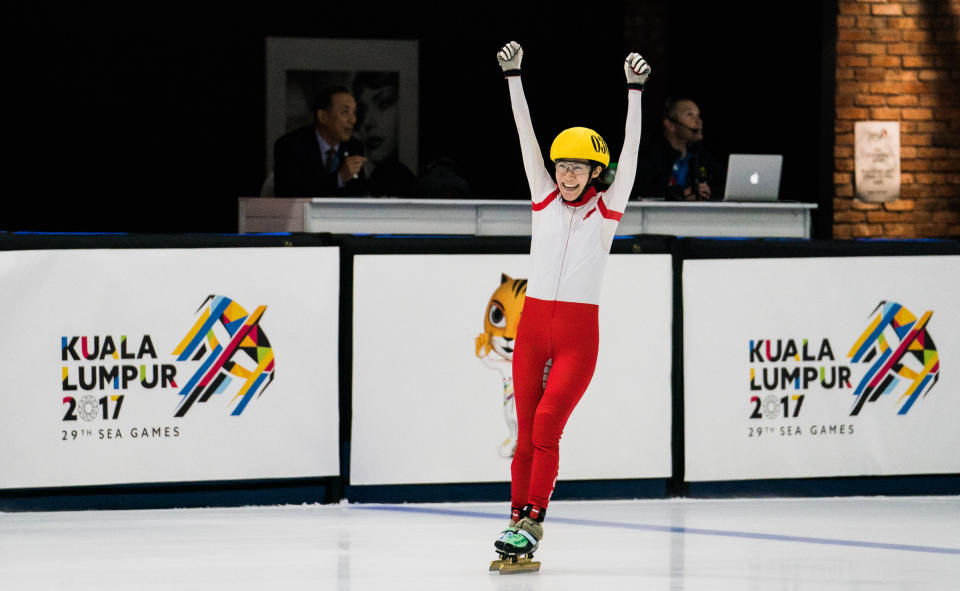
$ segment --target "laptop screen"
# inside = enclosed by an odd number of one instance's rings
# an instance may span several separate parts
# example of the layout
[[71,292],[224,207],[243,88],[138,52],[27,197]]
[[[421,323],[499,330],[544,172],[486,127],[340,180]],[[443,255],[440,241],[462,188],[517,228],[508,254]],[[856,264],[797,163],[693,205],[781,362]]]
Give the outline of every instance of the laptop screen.
[[783,159],[782,155],[764,155],[732,154],[729,156],[724,195],[724,201],[774,201],[778,200],[782,163]]

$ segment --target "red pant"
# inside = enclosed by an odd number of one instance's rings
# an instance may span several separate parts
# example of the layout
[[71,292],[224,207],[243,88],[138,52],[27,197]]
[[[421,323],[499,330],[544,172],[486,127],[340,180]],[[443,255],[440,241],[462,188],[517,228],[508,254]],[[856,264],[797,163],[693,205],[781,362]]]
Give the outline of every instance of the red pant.
[[[554,487],[559,467],[559,443],[565,423],[591,381],[596,365],[598,349],[598,305],[548,301],[525,297],[513,358],[513,379],[518,425],[518,441],[511,466],[512,478],[511,501],[514,508],[530,504],[546,508]],[[546,361],[553,359],[545,389],[543,385],[543,374]]]

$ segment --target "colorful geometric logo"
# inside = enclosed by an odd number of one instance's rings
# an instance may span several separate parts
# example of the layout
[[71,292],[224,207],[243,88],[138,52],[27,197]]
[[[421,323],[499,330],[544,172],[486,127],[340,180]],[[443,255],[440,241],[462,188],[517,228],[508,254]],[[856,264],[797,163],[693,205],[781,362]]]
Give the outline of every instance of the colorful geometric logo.
[[919,397],[927,394],[938,380],[940,368],[938,352],[927,327],[933,311],[927,311],[918,319],[905,307],[895,302],[881,301],[872,313],[873,319],[853,346],[847,356],[854,362],[873,363],[852,394],[857,397],[851,416],[858,415],[866,402],[875,402],[882,396],[900,392],[896,403],[900,415],[907,414]]
[[173,352],[178,361],[203,361],[178,394],[183,397],[175,417],[183,417],[195,402],[205,403],[213,396],[233,395],[229,404],[233,416],[240,415],[254,396],[260,396],[274,378],[275,366],[272,348],[259,323],[267,307],[260,306],[250,315],[237,303],[223,296],[209,295],[196,312],[197,318],[191,329]]

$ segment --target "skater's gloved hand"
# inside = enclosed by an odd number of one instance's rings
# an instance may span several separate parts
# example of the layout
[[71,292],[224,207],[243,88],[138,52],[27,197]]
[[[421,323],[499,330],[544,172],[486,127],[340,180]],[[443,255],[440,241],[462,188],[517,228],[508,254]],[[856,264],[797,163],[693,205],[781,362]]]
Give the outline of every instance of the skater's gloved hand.
[[487,333],[482,333],[475,338],[475,348],[476,356],[481,358],[485,357],[490,353],[491,349]]
[[625,60],[624,69],[628,87],[642,89],[648,76],[649,76],[652,70],[650,66],[638,53],[632,52],[626,56]]
[[497,55],[497,58],[500,66],[503,71],[505,76],[516,75],[520,75],[520,66],[523,55],[523,50],[519,43],[512,41],[504,45]]

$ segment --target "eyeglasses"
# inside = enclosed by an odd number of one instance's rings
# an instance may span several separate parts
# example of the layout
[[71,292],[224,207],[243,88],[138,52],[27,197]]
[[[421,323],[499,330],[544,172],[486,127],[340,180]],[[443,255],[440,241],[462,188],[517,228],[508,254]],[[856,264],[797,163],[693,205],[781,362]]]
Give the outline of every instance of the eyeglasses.
[[591,168],[590,165],[584,163],[560,161],[556,163],[556,170],[558,174],[565,174],[569,172],[573,173],[574,175],[581,176],[588,174]]

